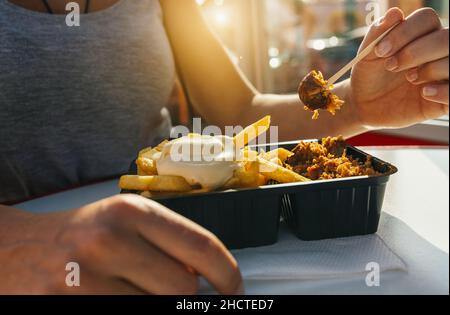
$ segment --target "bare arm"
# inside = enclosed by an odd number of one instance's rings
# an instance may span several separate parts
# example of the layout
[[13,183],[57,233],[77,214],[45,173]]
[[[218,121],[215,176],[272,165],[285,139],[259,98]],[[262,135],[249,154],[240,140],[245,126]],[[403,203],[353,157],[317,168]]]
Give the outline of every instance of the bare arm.
[[180,75],[196,111],[211,123],[222,127],[228,125],[247,125],[267,114],[272,115],[274,125],[279,126],[280,136],[283,140],[324,136],[334,134],[352,135],[365,131],[361,126],[357,126],[356,121],[352,116],[352,108],[346,92],[348,82],[337,87],[336,92],[346,100],[348,106],[340,113],[340,119],[335,119],[327,114],[322,115],[320,124],[311,120],[312,113],[304,111],[302,103],[296,95],[268,95],[259,93],[233,63],[219,39],[211,32],[201,14],[195,1],[160,0],[164,12],[165,26],[171,42]]
[[[403,21],[390,35],[401,46],[391,51],[390,58],[396,51],[398,60],[403,61],[404,50],[416,46],[423,47],[404,68],[392,70],[385,67],[387,57],[371,55],[353,69],[352,79],[337,85],[334,92],[347,103],[334,117],[327,113],[322,114],[319,121],[312,121],[310,113],[303,110],[303,106],[297,96],[265,95],[257,91],[233,63],[219,40],[208,28],[195,1],[160,0],[164,12],[165,26],[171,42],[180,75],[196,111],[211,123],[219,126],[232,125],[246,125],[268,114],[272,115],[274,124],[280,126],[280,140],[318,137],[341,134],[347,137],[361,133],[370,129],[406,127],[424,120],[435,118],[448,113],[448,68],[439,65],[448,65],[448,29],[443,29],[435,12],[429,8],[417,11],[405,19],[400,9],[391,9],[381,24],[372,26],[361,47],[366,47],[371,41],[398,22]],[[407,71],[414,67],[424,68],[426,63],[435,60],[435,66],[447,69],[438,77],[431,77],[415,82],[408,82]],[[438,95],[431,97],[422,91],[424,82],[430,83]],[[425,40],[422,36],[427,33],[431,34]]]
[[240,71],[232,62],[223,46],[208,28],[194,0],[181,1],[173,0],[161,0],[166,28],[173,50],[177,64],[179,73],[195,109],[211,123],[222,126],[236,123],[241,110],[250,105],[253,99],[258,93],[254,87],[245,78]]
[[320,121],[312,120],[312,113],[303,109],[304,106],[297,95],[276,95],[260,94],[255,97],[251,106],[244,115],[246,122],[266,114],[271,114],[275,126],[279,126],[280,141],[315,138],[320,138],[328,136],[341,135],[346,137],[350,137],[361,133],[367,131],[362,124],[358,123],[358,119],[353,111],[353,105],[348,90],[350,82],[348,80],[337,85],[334,92],[347,102],[342,109],[336,116],[323,112],[320,117]]

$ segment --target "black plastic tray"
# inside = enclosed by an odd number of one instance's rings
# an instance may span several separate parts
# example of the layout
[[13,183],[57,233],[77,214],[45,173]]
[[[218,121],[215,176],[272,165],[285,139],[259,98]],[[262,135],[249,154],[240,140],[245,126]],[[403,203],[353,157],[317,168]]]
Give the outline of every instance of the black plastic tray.
[[[371,177],[359,177],[302,183],[268,185],[258,188],[221,191],[191,195],[183,195],[160,197],[154,199],[165,206],[201,225],[213,233],[230,249],[236,249],[269,245],[277,242],[280,214],[296,235],[303,240],[315,240],[359,235],[372,234],[377,231],[386,187],[389,177],[397,172],[397,168],[374,157],[373,164],[375,169],[384,175]],[[364,161],[369,155],[349,145],[347,149],[348,155]],[[278,146],[291,150],[300,142],[280,143]],[[254,146],[254,148],[267,150],[274,145]],[[129,174],[136,174],[136,167],[133,161]],[[122,191],[123,194],[131,191]]]
[[[281,201],[281,215],[298,238],[307,241],[372,234],[377,233],[386,189],[390,176],[398,172],[397,167],[373,157],[373,163],[374,169],[383,174],[378,176],[345,178],[290,185],[284,188],[284,194]],[[368,154],[352,146],[347,146],[347,155],[366,161]],[[283,147],[293,149],[297,144],[288,144]]]

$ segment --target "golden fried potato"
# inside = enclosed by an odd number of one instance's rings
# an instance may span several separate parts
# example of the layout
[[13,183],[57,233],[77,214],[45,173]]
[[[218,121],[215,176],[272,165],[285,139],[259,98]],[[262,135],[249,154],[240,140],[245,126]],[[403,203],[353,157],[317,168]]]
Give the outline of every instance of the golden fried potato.
[[274,180],[280,183],[286,183],[303,182],[310,181],[310,180],[290,170],[279,165],[258,157],[257,161],[259,164],[259,172],[263,175],[270,179]]
[[137,175],[140,176],[149,176],[149,174],[148,174],[142,170],[138,165],[137,167]]
[[157,170],[156,161],[140,156],[136,161],[136,163],[138,167],[138,175],[156,175],[158,174]]
[[170,141],[166,140],[162,142],[159,145],[154,148],[151,147],[147,148],[144,149],[140,151],[138,157],[141,157],[153,160],[157,160],[164,147]]
[[165,140],[162,142],[157,146],[156,147],[155,149],[160,152],[162,152],[163,149],[165,145],[169,143],[171,141],[167,140]]
[[258,152],[247,147],[242,150],[242,153],[244,161],[255,161],[259,154]]
[[192,190],[192,188],[183,177],[175,176],[147,176],[129,175],[125,175],[120,178],[119,187],[126,190],[148,191],[165,192],[188,192]]
[[241,132],[234,137],[234,142],[237,148],[242,148],[262,134],[267,131],[270,127],[271,120],[271,116],[267,116],[255,123],[247,127]]
[[264,175],[260,174],[258,169],[259,167],[257,162],[247,162],[245,167],[239,169],[235,171],[234,178],[236,178],[238,182],[235,182],[236,188],[247,188],[254,187],[263,186],[267,184],[268,180]]
[[275,158],[276,158],[280,159],[283,164],[289,157],[290,157],[294,155],[294,153],[286,149],[282,148],[278,148],[278,149],[273,150],[266,153],[262,153],[260,156],[264,159],[270,161]]
[[278,165],[283,167],[283,163],[280,159],[275,157],[276,158],[273,158],[269,161],[271,162]]

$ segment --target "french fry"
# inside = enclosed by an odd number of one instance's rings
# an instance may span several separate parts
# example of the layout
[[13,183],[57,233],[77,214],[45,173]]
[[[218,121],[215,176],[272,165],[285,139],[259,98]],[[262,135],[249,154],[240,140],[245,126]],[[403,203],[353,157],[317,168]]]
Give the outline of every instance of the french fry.
[[249,166],[247,166],[249,171],[253,173],[256,173],[255,178],[253,185],[257,187],[259,186],[263,186],[267,184],[269,180],[268,178],[259,172],[259,164],[257,161],[253,161],[252,163],[251,161]]
[[258,170],[260,165],[256,162],[248,162],[244,167],[239,169],[235,171],[234,176],[238,181],[234,184],[238,186],[235,188],[246,188],[262,186],[267,184],[268,180],[264,175],[260,174]]
[[274,157],[276,158],[273,158],[269,161],[271,162],[278,165],[283,167],[283,161],[282,163],[281,159]]
[[259,154],[257,151],[252,150],[248,148],[245,148],[242,150],[243,156],[244,161],[255,161]]
[[162,142],[157,146],[153,148],[152,147],[146,148],[140,151],[138,155],[138,157],[141,157],[153,160],[157,160],[164,147],[170,141],[166,140]]
[[162,152],[163,148],[164,148],[164,146],[170,142],[169,140],[165,140],[159,144],[155,149],[160,152]]
[[294,153],[286,149],[282,148],[278,148],[278,149],[273,150],[266,153],[262,153],[260,157],[264,159],[270,161],[275,158],[276,158],[280,159],[283,163],[290,157],[294,155]]
[[234,142],[235,146],[239,149],[244,147],[253,140],[257,138],[260,135],[267,131],[270,127],[271,120],[271,116],[267,116],[255,123],[247,127],[241,132],[234,137]]
[[143,150],[139,153],[138,158],[144,158],[152,160],[155,160],[159,158],[161,154],[161,152],[156,148],[148,148]]
[[260,186],[264,186],[268,184],[270,179],[265,176],[261,174],[259,174],[259,177],[257,183],[258,188]]
[[148,174],[142,170],[138,165],[137,167],[137,175],[140,176],[147,176],[150,174]]
[[160,158],[161,153],[164,147],[170,141],[166,140],[154,148],[151,147],[141,150],[138,155],[138,159],[136,160],[137,168],[137,174],[140,176],[146,176],[157,175],[156,160]]
[[270,179],[274,180],[280,183],[286,183],[303,182],[310,181],[310,180],[296,173],[281,166],[261,158],[262,157],[257,157],[257,161],[259,165],[259,172],[263,175]]
[[240,181],[238,187],[245,188],[254,187],[258,186],[257,183],[259,180],[259,173],[249,172],[245,170],[237,170],[235,174],[236,178]]
[[150,159],[140,156],[136,161],[136,163],[138,167],[138,175],[156,175],[158,174],[155,160]]
[[140,150],[138,155],[139,157],[144,156],[148,156],[150,151],[151,153],[153,149],[154,151],[154,148],[150,147],[147,148],[141,150],[141,152]]
[[175,176],[147,176],[129,175],[125,175],[120,178],[119,185],[121,189],[130,190],[145,191],[168,192],[188,192],[192,190],[192,188],[186,181],[183,177]]

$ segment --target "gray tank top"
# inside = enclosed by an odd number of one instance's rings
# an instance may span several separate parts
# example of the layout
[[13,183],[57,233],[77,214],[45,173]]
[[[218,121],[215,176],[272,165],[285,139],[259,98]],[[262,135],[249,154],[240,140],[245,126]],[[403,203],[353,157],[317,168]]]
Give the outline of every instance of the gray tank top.
[[170,117],[165,107],[174,85],[175,70],[169,42],[162,24],[161,10],[158,0],[122,0],[107,9],[81,16],[81,25],[77,27],[67,27],[64,15],[53,15],[30,11],[14,5],[5,0],[0,0],[0,203],[12,202],[58,191],[125,173],[138,150],[148,145],[152,145],[169,136],[170,130]]

